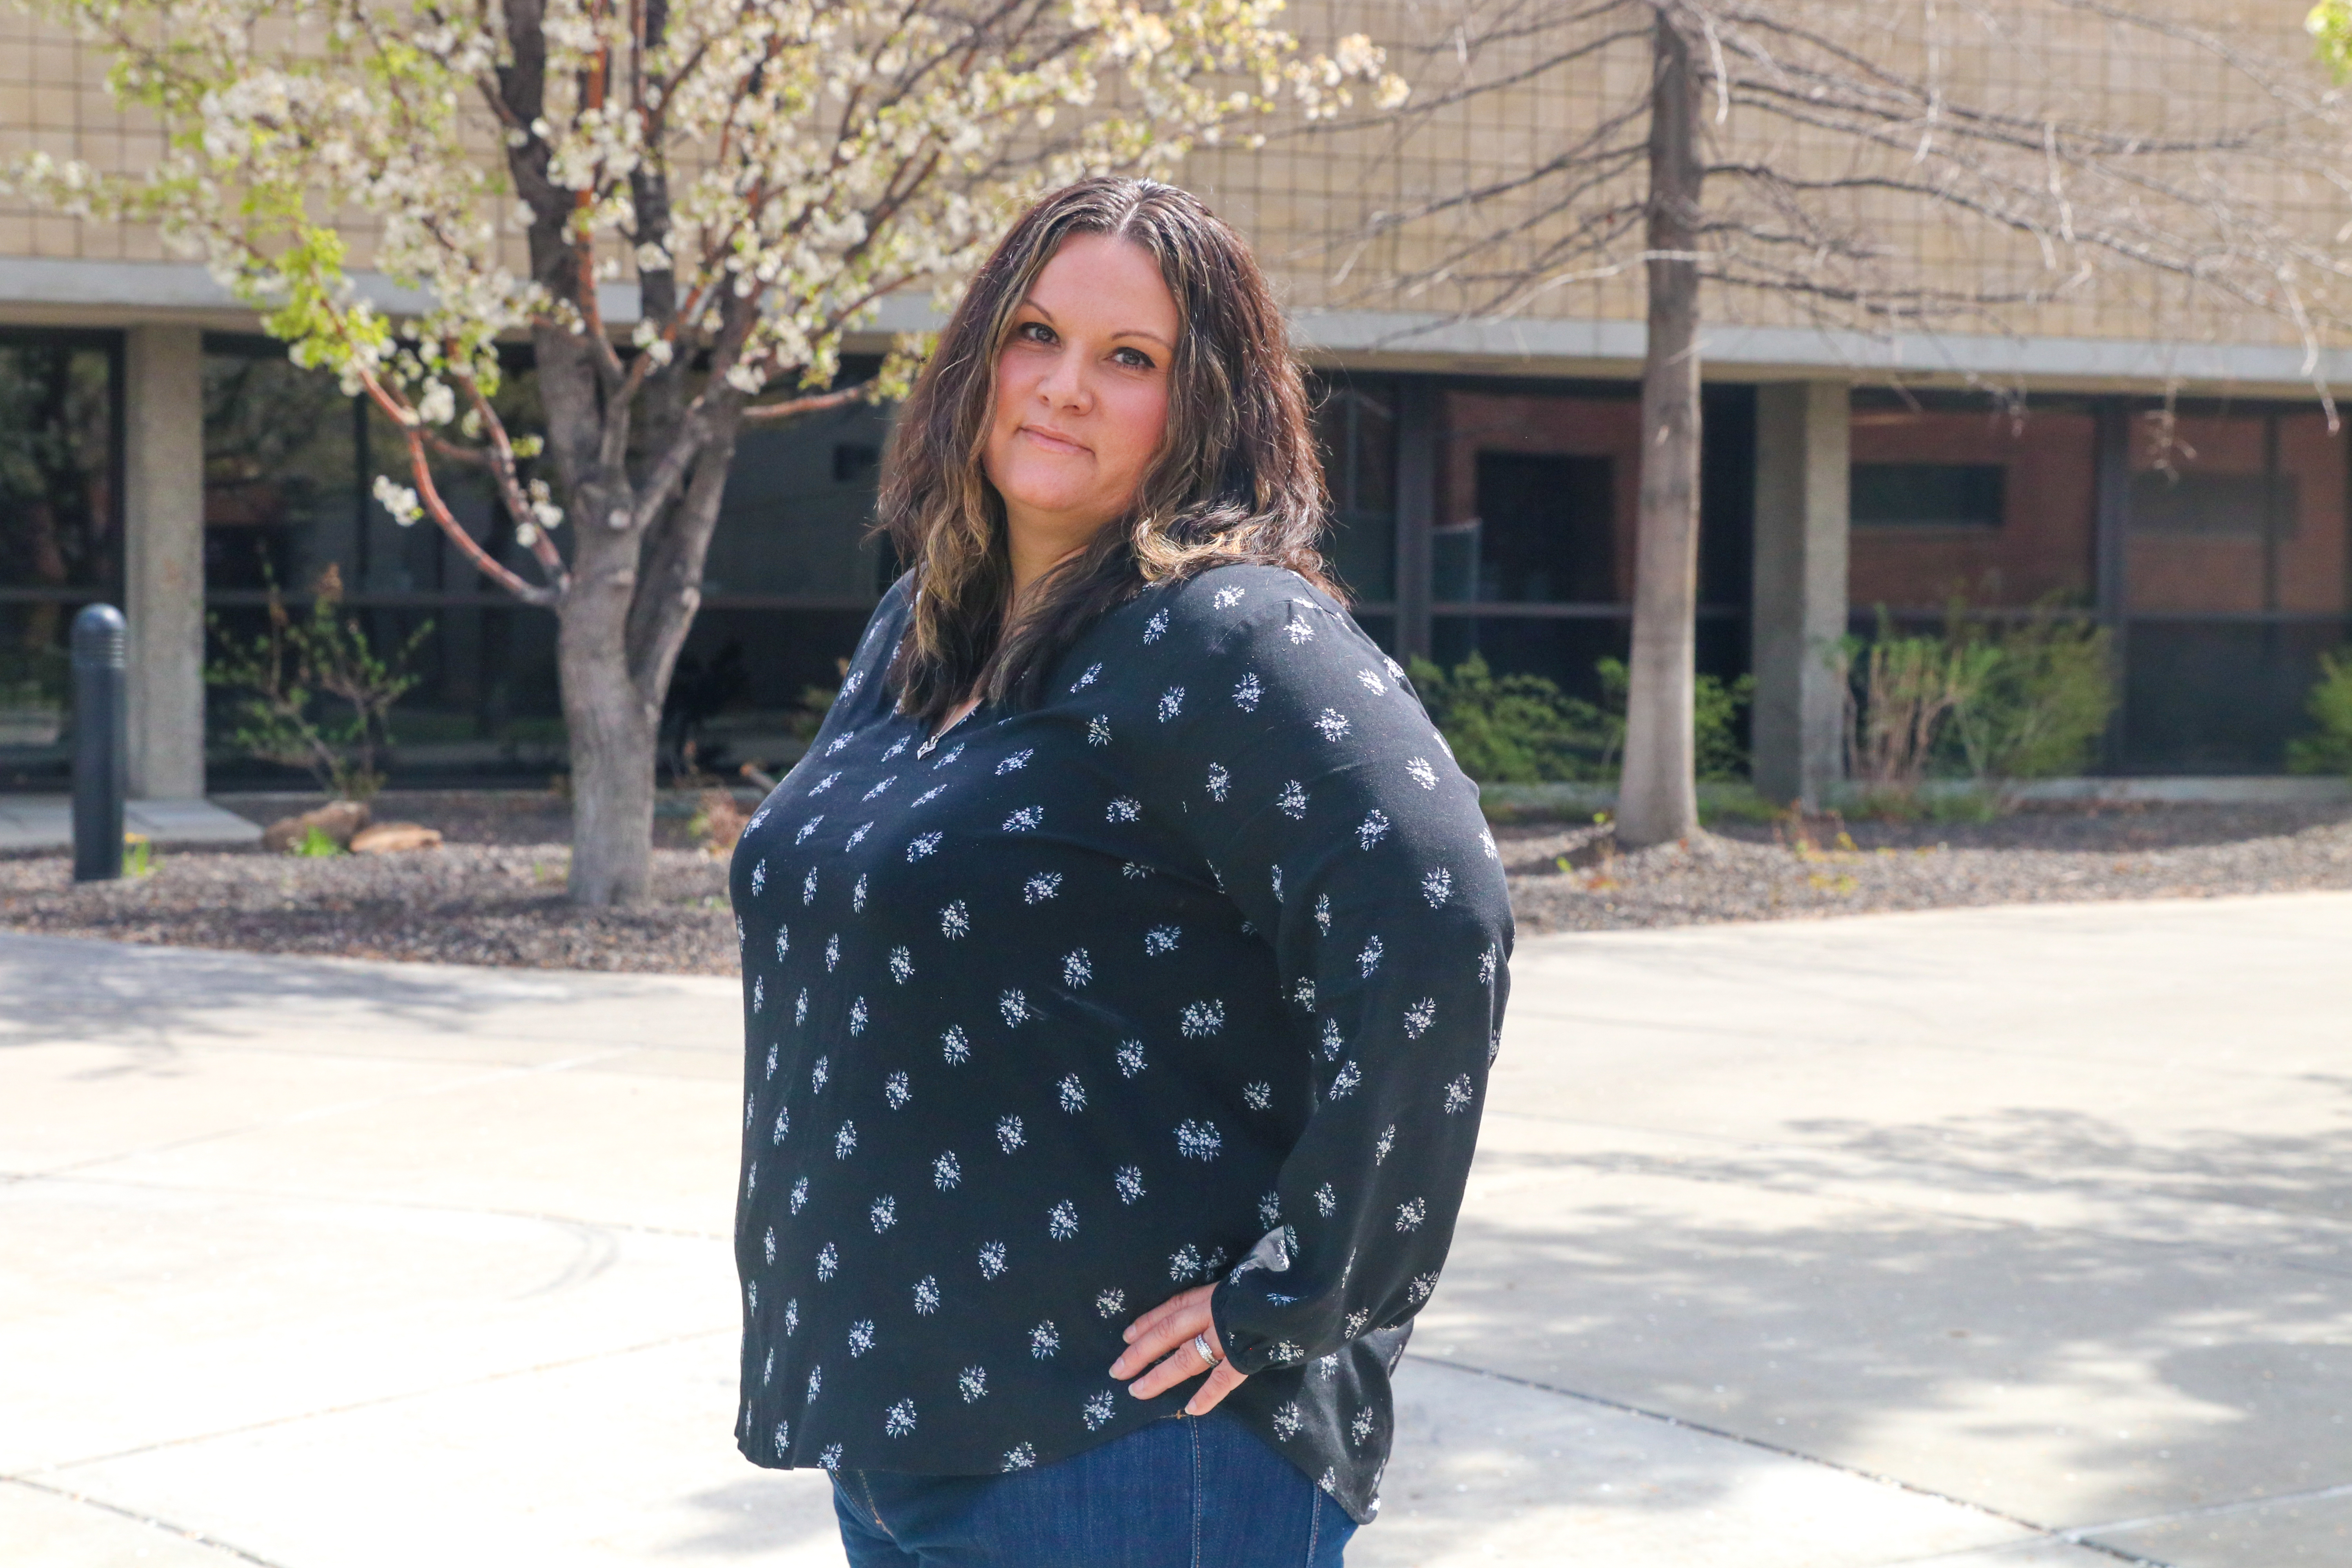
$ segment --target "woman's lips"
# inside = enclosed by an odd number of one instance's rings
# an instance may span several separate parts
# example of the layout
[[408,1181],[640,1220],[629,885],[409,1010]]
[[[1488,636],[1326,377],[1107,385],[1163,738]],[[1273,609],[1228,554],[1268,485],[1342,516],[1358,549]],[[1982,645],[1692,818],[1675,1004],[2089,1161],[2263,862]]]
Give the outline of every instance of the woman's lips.
[[1088,449],[1081,444],[1066,437],[1032,426],[1024,426],[1019,432],[1050,451],[1065,454],[1083,453]]

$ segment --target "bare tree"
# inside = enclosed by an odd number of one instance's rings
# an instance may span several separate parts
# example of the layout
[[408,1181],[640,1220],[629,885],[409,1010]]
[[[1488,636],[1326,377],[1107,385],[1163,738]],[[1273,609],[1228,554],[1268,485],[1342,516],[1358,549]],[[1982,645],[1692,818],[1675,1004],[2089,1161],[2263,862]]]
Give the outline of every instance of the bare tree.
[[2146,317],[2138,334],[2171,340],[2284,337],[2305,349],[2305,371],[2323,397],[2318,353],[2352,325],[2352,270],[2339,253],[2352,188],[2339,170],[2348,112],[2291,8],[2213,0],[1437,0],[1417,6],[1392,58],[1416,86],[1413,105],[1384,121],[1349,118],[1318,129],[1400,154],[1509,103],[1565,97],[1574,109],[1558,140],[1471,187],[1416,193],[1331,222],[1331,303],[1404,305],[1444,321],[1507,317],[1553,307],[1566,289],[1591,292],[1600,314],[1625,314],[1632,280],[1645,277],[1648,331],[1629,721],[1616,831],[1629,846],[1672,841],[1697,831],[1692,740],[1703,305],[1732,321],[1869,332],[2049,330],[2060,310],[2126,308]]

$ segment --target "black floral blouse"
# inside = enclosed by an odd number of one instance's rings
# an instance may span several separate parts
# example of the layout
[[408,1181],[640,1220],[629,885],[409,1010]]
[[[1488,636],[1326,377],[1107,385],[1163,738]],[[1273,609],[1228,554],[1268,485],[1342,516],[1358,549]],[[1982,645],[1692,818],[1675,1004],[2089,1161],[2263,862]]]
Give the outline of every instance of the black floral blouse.
[[973,1474],[1045,1465],[1179,1411],[1197,1381],[1146,1403],[1108,1375],[1128,1321],[1187,1286],[1220,1279],[1212,1311],[1243,1384],[1223,1404],[1361,1521],[1372,1514],[1392,1431],[1388,1378],[1446,1255],[1504,1007],[1512,927],[1502,871],[1475,799],[1396,666],[1327,597],[1286,570],[1229,566],[1150,589],[1099,621],[1064,658],[1039,708],[984,707],[935,742],[895,709],[884,676],[909,614],[904,581],[877,608],[824,729],[742,835],[730,878],[743,947],[747,1058],[737,1244],[744,1319],[739,1446],[758,1465]]

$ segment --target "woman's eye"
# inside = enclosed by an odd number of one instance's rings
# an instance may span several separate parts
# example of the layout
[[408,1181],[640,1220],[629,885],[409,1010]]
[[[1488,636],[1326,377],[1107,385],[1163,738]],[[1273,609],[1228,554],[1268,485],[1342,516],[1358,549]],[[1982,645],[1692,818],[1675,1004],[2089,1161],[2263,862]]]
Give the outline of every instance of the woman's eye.
[[1148,354],[1132,348],[1123,348],[1118,352],[1118,362],[1131,367],[1149,370],[1154,368],[1154,363]]
[[1032,321],[1023,324],[1018,330],[1020,335],[1027,341],[1043,343],[1049,343],[1055,341],[1052,329],[1042,322]]

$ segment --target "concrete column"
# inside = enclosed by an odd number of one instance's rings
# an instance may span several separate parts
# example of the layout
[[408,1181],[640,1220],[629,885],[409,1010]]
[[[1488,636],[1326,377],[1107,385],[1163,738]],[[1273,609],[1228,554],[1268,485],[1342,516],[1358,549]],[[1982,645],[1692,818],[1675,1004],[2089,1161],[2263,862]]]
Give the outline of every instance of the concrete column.
[[144,800],[200,798],[205,789],[203,650],[204,637],[203,545],[204,473],[201,331],[194,326],[135,326],[126,332],[124,429],[126,604],[129,635],[130,792]]
[[1818,808],[1830,784],[1843,775],[1843,689],[1830,657],[1847,629],[1850,513],[1850,394],[1843,381],[1765,384],[1758,395],[1753,635],[1752,773],[1757,790],[1769,799]]

